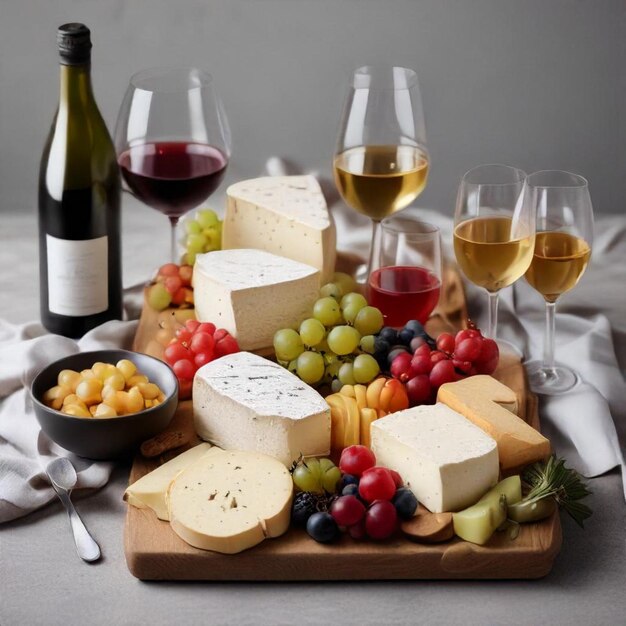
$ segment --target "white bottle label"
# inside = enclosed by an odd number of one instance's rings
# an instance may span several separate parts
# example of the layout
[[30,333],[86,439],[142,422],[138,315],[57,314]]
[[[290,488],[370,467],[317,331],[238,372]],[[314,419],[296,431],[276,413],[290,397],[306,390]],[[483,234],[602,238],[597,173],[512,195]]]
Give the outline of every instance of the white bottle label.
[[108,309],[108,236],[87,240],[70,240],[60,239],[47,234],[48,300],[48,307],[51,313],[67,316],[78,317],[97,314]]

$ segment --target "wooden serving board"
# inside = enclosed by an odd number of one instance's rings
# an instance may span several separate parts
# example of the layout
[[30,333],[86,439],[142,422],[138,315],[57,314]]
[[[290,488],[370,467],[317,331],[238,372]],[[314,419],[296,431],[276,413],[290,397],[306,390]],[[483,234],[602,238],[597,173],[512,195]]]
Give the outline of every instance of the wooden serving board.
[[[487,545],[479,546],[457,539],[434,545],[413,543],[400,534],[385,542],[358,542],[345,535],[336,543],[329,545],[317,544],[303,530],[292,529],[280,538],[267,540],[254,548],[235,555],[226,555],[200,550],[188,545],[173,532],[167,522],[160,521],[151,510],[128,506],[125,528],[125,554],[129,569],[135,577],[146,580],[265,581],[399,579],[526,579],[544,577],[551,569],[561,545],[561,528],[558,512],[543,522],[522,525],[518,538],[512,541],[506,533],[496,533]],[[450,268],[445,274],[442,303],[427,325],[428,332],[436,336],[440,331],[457,329],[468,316],[462,283],[456,271]],[[506,354],[501,357],[499,368],[494,375],[517,393],[521,416],[534,427],[540,429],[536,398],[529,391],[524,369],[517,356]],[[191,401],[182,402],[168,430],[188,432],[193,443],[198,442],[193,428]],[[180,449],[155,460],[148,460],[138,455],[132,467],[129,482],[133,482],[184,449]],[[147,349],[154,326],[142,318],[134,349]]]

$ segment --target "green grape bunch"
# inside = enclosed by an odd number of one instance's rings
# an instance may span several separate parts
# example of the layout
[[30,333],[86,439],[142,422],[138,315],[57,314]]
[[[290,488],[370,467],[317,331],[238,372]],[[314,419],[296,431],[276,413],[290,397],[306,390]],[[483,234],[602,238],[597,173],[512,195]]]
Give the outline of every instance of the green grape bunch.
[[194,264],[198,254],[209,252],[221,249],[222,231],[222,222],[215,211],[207,208],[198,210],[193,218],[184,220],[184,227],[185,233],[183,241],[184,250],[183,263],[190,265]]
[[322,286],[319,299],[315,303],[310,317],[302,321],[298,329],[288,328],[278,330],[275,334],[273,343],[277,361],[309,385],[318,386],[323,384],[338,388],[345,384],[368,383],[381,372],[378,363],[372,355],[374,351],[374,335],[380,331],[384,324],[383,316],[379,309],[369,305],[366,298],[356,291],[356,283],[348,274],[335,273],[331,282]]

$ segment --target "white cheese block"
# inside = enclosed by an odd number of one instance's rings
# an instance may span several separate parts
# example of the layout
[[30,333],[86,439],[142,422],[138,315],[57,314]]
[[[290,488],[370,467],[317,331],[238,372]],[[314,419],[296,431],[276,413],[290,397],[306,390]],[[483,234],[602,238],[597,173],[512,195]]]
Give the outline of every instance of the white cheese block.
[[457,511],[473,504],[490,488],[497,483],[499,474],[497,446],[494,440],[459,414],[442,403],[415,407],[392,414],[371,423],[371,447],[376,456],[378,464],[398,471],[419,500],[432,512]]
[[254,350],[271,346],[275,332],[281,328],[296,327],[304,319],[310,316],[313,305],[319,295],[319,271],[313,267],[260,250],[248,249],[212,251],[198,256],[194,268],[193,281],[196,318],[202,322],[210,322],[230,332],[237,340],[242,350]]
[[275,459],[259,453],[236,451],[220,451],[216,454],[204,456],[179,474],[170,487],[168,498],[170,522],[172,529],[185,541],[194,547],[230,554],[234,554],[258,544],[267,537],[277,537],[283,534],[289,527],[293,487],[292,478],[287,468]]
[[195,375],[193,386],[193,412],[196,431],[200,437],[222,448],[255,451],[275,457],[288,466],[301,455],[308,456],[325,455],[329,453],[331,423],[329,406],[316,391],[280,365],[251,353],[242,352],[222,357],[201,367]]
[[155,469],[141,478],[126,489],[124,498],[129,504],[138,508],[151,508],[160,520],[168,520],[166,497],[167,489],[178,473],[207,453],[214,450],[207,442],[194,447]]
[[222,245],[223,249],[242,248],[259,248],[315,267],[320,271],[322,282],[329,282],[335,269],[336,253],[336,229],[320,187],[314,176],[288,176],[266,177],[242,181],[232,185],[227,190],[227,206],[223,224]]

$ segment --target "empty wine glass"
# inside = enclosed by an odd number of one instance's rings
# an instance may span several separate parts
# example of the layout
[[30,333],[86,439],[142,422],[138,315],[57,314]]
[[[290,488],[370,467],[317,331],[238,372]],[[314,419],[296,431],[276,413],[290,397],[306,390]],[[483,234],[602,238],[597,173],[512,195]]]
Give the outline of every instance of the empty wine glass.
[[537,230],[532,261],[525,275],[527,282],[544,297],[546,308],[544,348],[543,361],[536,360],[525,363],[533,392],[548,394],[564,393],[577,384],[578,377],[575,371],[555,361],[555,321],[556,303],[559,297],[573,288],[578,282],[585,270],[590,259],[593,240],[593,210],[587,182],[582,176],[559,170],[547,170],[534,173],[528,177],[524,200],[530,210],[536,212]]
[[171,226],[171,261],[176,263],[176,225],[180,217],[206,200],[216,189],[223,179],[230,156],[231,142],[227,120],[210,75],[196,68],[156,68],[142,71],[132,76],[119,112],[115,135],[115,143],[120,167],[124,178],[132,193],[149,206],[163,213],[169,218]]

